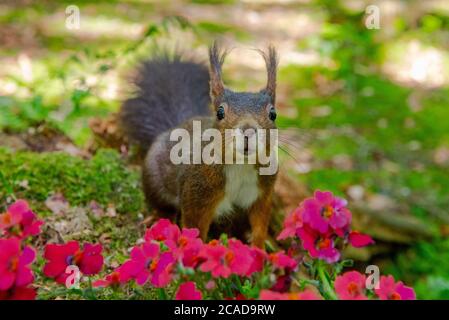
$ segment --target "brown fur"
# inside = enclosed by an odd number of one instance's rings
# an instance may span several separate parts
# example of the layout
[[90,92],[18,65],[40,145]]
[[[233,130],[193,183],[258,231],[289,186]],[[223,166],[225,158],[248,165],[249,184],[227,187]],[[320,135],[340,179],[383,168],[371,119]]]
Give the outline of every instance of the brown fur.
[[[157,217],[168,217],[174,220],[176,214],[180,215],[181,226],[199,228],[202,239],[206,240],[212,225],[212,231],[226,231],[243,239],[245,232],[245,227],[249,226],[251,233],[251,242],[258,247],[263,247],[267,236],[271,215],[272,197],[276,175],[268,176],[258,175],[257,186],[259,190],[259,196],[247,209],[237,208],[230,218],[234,221],[239,221],[236,226],[231,222],[227,224],[214,222],[217,207],[224,198],[226,186],[225,165],[219,164],[208,165],[204,164],[188,164],[174,165],[170,159],[170,150],[177,142],[169,142],[170,129],[158,135],[150,148],[143,166],[143,186],[148,203],[157,210]],[[252,123],[256,123],[259,128],[272,129],[276,128],[274,123],[268,116],[270,108],[274,105],[277,60],[274,49],[270,48],[268,55],[263,54],[267,64],[268,81],[266,87],[259,93],[234,93],[224,87],[221,75],[221,67],[223,63],[225,54],[220,51],[216,43],[209,50],[210,58],[210,88],[211,98],[215,111],[220,105],[225,107],[225,118],[219,121],[215,116],[191,118],[177,127],[184,128],[192,134],[192,119],[201,121],[203,131],[209,128],[215,128],[221,130],[223,138],[225,129],[235,128],[243,119],[248,119]],[[224,149],[225,143],[223,139],[222,144]]]

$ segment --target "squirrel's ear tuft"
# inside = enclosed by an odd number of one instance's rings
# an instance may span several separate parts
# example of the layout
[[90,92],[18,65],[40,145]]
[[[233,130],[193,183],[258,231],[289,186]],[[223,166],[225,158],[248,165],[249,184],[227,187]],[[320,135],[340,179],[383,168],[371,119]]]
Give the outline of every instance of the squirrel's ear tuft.
[[267,84],[265,89],[268,94],[272,97],[272,103],[275,104],[276,86],[277,69],[278,61],[278,55],[276,50],[274,46],[270,45],[268,49],[268,52],[260,51],[264,59],[266,64],[267,74]]
[[224,85],[222,79],[222,66],[227,52],[220,49],[216,40],[213,44],[209,49],[210,71],[210,88],[212,97],[215,98],[223,95],[224,91]]

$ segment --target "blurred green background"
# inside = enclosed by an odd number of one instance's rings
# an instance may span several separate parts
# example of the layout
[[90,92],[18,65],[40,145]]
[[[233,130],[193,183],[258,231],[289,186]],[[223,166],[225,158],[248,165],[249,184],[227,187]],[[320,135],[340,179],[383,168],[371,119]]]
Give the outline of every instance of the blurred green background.
[[[139,188],[138,169],[125,160],[124,151],[99,150],[103,146],[114,146],[96,138],[92,131],[111,137],[116,133],[114,123],[102,124],[99,119],[106,119],[117,110],[132,88],[129,79],[139,60],[150,56],[155,47],[171,47],[205,61],[208,45],[217,37],[232,49],[224,68],[226,83],[235,89],[254,90],[265,84],[264,62],[252,48],[263,48],[272,43],[278,48],[281,58],[278,89],[279,126],[290,134],[283,165],[308,195],[316,189],[330,190],[348,199],[354,212],[356,226],[376,238],[377,246],[359,256],[361,268],[369,263],[380,264],[382,273],[391,273],[416,289],[419,299],[449,299],[449,79],[449,3],[445,1],[407,1],[217,0],[171,1],[132,0],[124,1],[4,1],[0,2],[0,199],[1,211],[17,196],[28,199],[45,214],[51,215],[49,200],[52,195],[61,193],[74,206],[92,206],[91,200],[140,220],[145,206]],[[120,248],[122,241],[129,246],[137,236],[122,231],[131,228],[125,214],[117,223],[93,221],[94,237],[106,234],[112,237],[110,248]],[[377,5],[380,11],[380,29],[365,28],[365,8],[371,4]],[[80,9],[80,29],[70,30],[66,25],[66,7],[74,4]]]

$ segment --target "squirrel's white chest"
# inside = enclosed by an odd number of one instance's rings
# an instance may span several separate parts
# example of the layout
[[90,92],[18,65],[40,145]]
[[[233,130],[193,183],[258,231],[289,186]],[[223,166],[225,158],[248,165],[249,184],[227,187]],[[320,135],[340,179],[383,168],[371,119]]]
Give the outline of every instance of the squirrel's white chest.
[[247,209],[256,201],[259,196],[258,177],[258,173],[254,165],[236,164],[232,165],[226,165],[225,170],[226,183],[225,190],[225,195],[224,197],[218,206],[216,212],[216,217],[219,218],[233,212],[235,207],[243,209]]

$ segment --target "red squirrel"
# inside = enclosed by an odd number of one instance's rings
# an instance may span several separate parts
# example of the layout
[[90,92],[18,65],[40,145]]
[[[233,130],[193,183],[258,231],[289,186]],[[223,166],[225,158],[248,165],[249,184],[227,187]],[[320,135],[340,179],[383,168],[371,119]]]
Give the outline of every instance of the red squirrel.
[[[143,63],[136,81],[136,96],[125,101],[120,112],[120,117],[123,128],[130,140],[136,142],[143,148],[148,150],[142,167],[142,183],[148,205],[157,210],[157,217],[167,217],[174,212],[179,215],[181,226],[199,229],[201,236],[205,241],[212,226],[219,231],[237,230],[247,224],[250,232],[247,240],[255,246],[264,247],[271,216],[271,207],[274,185],[277,173],[266,175],[259,174],[260,161],[253,164],[228,164],[224,163],[200,164],[175,164],[171,161],[170,152],[177,141],[171,141],[170,134],[174,129],[181,128],[192,134],[194,120],[199,121],[202,131],[212,128],[219,130],[222,134],[220,157],[224,157],[227,141],[224,133],[226,129],[252,129],[256,132],[261,129],[276,129],[275,121],[276,117],[275,101],[276,93],[277,53],[273,47],[269,47],[268,52],[261,52],[266,64],[267,72],[267,84],[260,92],[236,92],[224,86],[222,78],[222,67],[226,54],[215,42],[209,49],[209,68],[198,62],[183,60],[179,54],[172,57],[165,55],[156,57]],[[244,234],[236,231],[234,235],[243,239]],[[247,138],[245,134],[245,156],[247,151]]]

